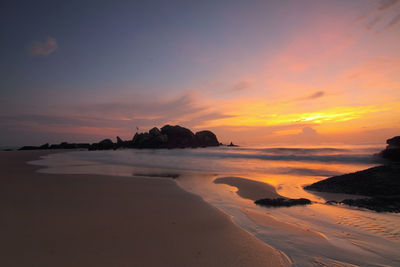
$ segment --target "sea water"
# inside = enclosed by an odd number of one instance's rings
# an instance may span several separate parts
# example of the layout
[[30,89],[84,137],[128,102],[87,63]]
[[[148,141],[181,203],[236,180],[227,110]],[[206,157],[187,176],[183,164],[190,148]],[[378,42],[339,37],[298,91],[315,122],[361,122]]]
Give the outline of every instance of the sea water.
[[[99,151],[76,151],[48,155],[37,161],[30,163],[46,166],[41,172],[51,173],[115,175],[132,177],[136,176],[155,177],[178,177],[174,180],[185,190],[200,196],[206,201],[230,216],[235,223],[269,245],[282,252],[289,264],[296,266],[400,266],[400,214],[382,213],[339,205],[327,205],[325,200],[340,200],[350,196],[335,194],[319,194],[303,190],[304,186],[331,176],[362,170],[376,165],[371,154],[378,152],[383,147],[371,146],[296,147],[220,147],[211,148],[161,150],[141,149],[130,149]],[[272,184],[280,195],[291,198],[305,197],[313,201],[313,205],[284,208],[268,208],[256,206],[252,200],[242,198],[236,193],[237,188],[222,184],[212,183],[218,177],[240,177]]]

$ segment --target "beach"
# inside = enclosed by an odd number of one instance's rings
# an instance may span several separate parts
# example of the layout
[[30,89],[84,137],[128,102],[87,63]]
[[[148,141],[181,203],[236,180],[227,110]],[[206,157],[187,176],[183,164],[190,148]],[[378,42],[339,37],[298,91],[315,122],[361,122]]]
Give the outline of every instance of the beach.
[[42,151],[1,151],[0,155],[1,169],[0,189],[2,220],[1,219],[0,265],[5,266],[283,266],[284,262],[278,252],[233,223],[230,217],[205,202],[200,197],[182,190],[172,178],[131,177],[79,174],[52,174],[36,172],[42,167],[26,164],[50,152]]

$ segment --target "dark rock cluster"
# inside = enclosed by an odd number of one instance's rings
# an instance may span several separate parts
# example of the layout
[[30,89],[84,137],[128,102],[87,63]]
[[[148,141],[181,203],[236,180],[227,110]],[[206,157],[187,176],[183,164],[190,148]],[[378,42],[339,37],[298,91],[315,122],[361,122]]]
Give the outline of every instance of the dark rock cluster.
[[388,144],[386,148],[378,154],[378,158],[379,157],[385,160],[396,162],[400,162],[400,136],[397,136],[387,140],[386,143]]
[[113,143],[110,139],[105,139],[97,143],[90,144],[84,143],[70,143],[64,142],[57,145],[51,145],[47,144],[40,146],[25,146],[19,149],[21,150],[53,149],[77,149],[100,150],[105,150],[123,148],[148,148],[152,149],[161,148],[166,148],[170,149],[177,148],[193,148],[202,147],[219,146],[220,144],[215,134],[208,130],[200,131],[195,134],[190,130],[178,125],[174,126],[166,125],[159,129],[156,127],[152,128],[149,132],[135,134],[132,140],[126,141],[117,136],[117,142]]
[[378,196],[374,197],[357,199],[345,199],[341,201],[327,201],[326,204],[344,204],[349,206],[353,206],[373,210],[379,212],[396,212],[396,213],[400,212],[400,196]]
[[340,202],[328,201],[327,204],[339,203],[374,210],[379,212],[383,211],[392,212],[400,212],[400,136],[398,136],[387,140],[388,147],[377,155],[385,160],[383,165],[356,172],[328,178],[305,187],[306,190],[318,191],[322,192],[341,193],[366,196],[370,198],[352,199],[346,199]]
[[341,193],[367,196],[388,195],[400,195],[400,165],[382,165],[353,173],[336,176],[320,181],[308,186],[303,189],[324,192]]
[[273,199],[269,198],[264,198],[266,199],[260,199],[255,201],[254,203],[258,205],[269,207],[288,207],[298,205],[306,205],[311,204],[311,201],[309,199],[301,198],[297,199],[283,198],[277,198]]
[[63,142],[59,144],[54,144],[50,145],[47,143],[43,145],[39,146],[25,146],[20,148],[19,150],[34,150],[53,149],[89,149],[90,146],[92,146],[88,143],[73,143]]
[[195,134],[188,129],[177,125],[178,126],[164,125],[160,131],[157,127],[152,128],[149,132],[143,133],[136,133],[132,141],[126,145],[127,147],[138,148],[189,148],[187,147],[193,148],[202,147],[219,146],[218,140],[215,134],[207,130],[198,132]]

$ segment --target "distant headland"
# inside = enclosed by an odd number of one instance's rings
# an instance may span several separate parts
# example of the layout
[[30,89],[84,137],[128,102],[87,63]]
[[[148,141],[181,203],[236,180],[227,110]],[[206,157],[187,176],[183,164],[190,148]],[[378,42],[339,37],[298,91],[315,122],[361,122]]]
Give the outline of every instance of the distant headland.
[[[100,150],[106,150],[124,148],[153,149],[168,148],[166,149],[183,148],[210,147],[223,145],[218,140],[215,134],[208,130],[201,131],[194,133],[188,129],[177,125],[173,126],[169,125],[165,125],[159,130],[156,126],[147,132],[141,133],[136,133],[132,139],[125,141],[117,136],[117,142],[115,143],[109,139],[105,139],[97,143],[71,143],[63,142],[59,144],[54,144],[50,145],[49,143],[39,146],[25,146],[20,148],[19,150],[59,149],[77,149]],[[236,146],[231,143],[230,146]]]

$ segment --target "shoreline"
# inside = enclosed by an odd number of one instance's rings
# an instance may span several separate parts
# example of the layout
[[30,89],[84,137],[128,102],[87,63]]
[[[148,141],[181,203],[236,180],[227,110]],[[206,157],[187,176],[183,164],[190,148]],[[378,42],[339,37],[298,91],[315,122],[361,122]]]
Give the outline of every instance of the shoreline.
[[206,202],[200,197],[183,190],[172,179],[94,175],[76,175],[39,173],[40,166],[29,165],[27,162],[57,151],[8,151],[0,153],[3,174],[1,180],[1,204],[4,216],[1,248],[1,263],[7,265],[21,265],[86,266],[90,265],[103,266],[161,265],[166,266],[219,266],[223,265],[236,266],[283,266],[284,261],[279,252],[261,241],[248,232],[235,225],[228,216]]

